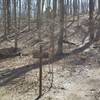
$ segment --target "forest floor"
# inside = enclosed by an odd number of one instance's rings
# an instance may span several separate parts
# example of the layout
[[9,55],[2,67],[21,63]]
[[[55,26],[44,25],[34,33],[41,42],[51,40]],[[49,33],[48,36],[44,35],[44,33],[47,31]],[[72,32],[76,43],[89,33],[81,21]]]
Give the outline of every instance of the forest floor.
[[[55,62],[52,64],[43,66],[43,94],[44,94],[40,100],[100,100],[100,53],[95,53],[95,49],[91,51],[90,51],[86,54],[84,54],[72,55],[56,62]],[[38,96],[38,90],[39,84],[38,82],[39,78],[38,73],[39,75],[39,69],[34,67],[34,64],[32,67],[33,60],[32,56],[28,56],[24,57],[18,57],[2,60],[0,62],[0,100],[36,100],[36,99]],[[49,91],[51,80],[51,75],[49,71],[49,67],[51,67],[53,65],[54,71],[54,79],[53,86]],[[82,59],[83,57],[84,59],[84,60]]]
[[[43,91],[43,96],[39,99],[42,100],[100,100],[100,47],[98,48],[88,48],[87,52],[84,52],[67,56],[66,57],[54,62],[51,64],[43,65],[43,88],[42,93]],[[0,100],[37,100],[39,89],[39,65],[35,63],[39,60],[34,58],[33,58],[32,54],[28,54],[21,57],[19,56],[3,59],[2,60],[0,56]],[[75,27],[77,26],[77,22],[71,22],[72,24],[70,25],[73,25],[66,30],[69,34],[67,35],[73,36],[67,39],[69,40],[73,40],[69,42],[72,42],[78,45],[82,44],[81,43],[80,41],[81,37],[82,39],[84,38],[84,34],[87,35],[88,29],[87,20],[88,22],[88,17],[84,16],[83,18],[82,16],[82,21],[80,18],[80,23],[82,23],[81,27]],[[26,41],[33,42],[32,38],[33,34],[32,32],[26,33],[28,32],[24,32],[25,34],[20,35],[19,45],[21,48],[23,43],[24,45],[24,49],[29,52],[32,52],[33,47]],[[4,42],[0,44],[0,49],[7,47],[10,48],[6,45],[14,46],[14,40],[13,40],[9,42],[2,41]],[[53,66],[54,72],[53,86],[50,90],[52,74],[49,69]],[[66,43],[64,46],[64,52],[68,51],[66,48]],[[48,36],[49,32],[45,32],[44,36]],[[56,33],[59,32],[58,28],[57,31],[54,33],[58,36]],[[45,40],[49,40],[48,37],[43,39]],[[31,47],[26,47],[25,48],[26,44]],[[75,33],[74,37],[71,33]],[[76,49],[76,46],[71,47]],[[99,43],[97,44],[100,44],[100,40]],[[28,48],[32,47],[31,48],[31,49]],[[46,29],[45,27],[44,30]]]

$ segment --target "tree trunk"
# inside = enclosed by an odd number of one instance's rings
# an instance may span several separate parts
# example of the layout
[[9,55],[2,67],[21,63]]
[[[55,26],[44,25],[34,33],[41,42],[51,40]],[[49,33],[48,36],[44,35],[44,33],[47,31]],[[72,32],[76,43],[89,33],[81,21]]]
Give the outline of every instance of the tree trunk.
[[[40,30],[41,22],[40,16],[41,14],[41,0],[37,0],[37,29]],[[39,31],[38,36],[38,38],[41,39],[41,35]]]
[[60,0],[59,4],[60,2],[60,31],[58,39],[58,49],[57,53],[61,54],[62,52],[63,54],[63,42],[64,28],[64,0]]
[[6,21],[6,16],[7,18],[6,11],[6,0],[3,0],[3,16],[4,20],[3,18],[4,30],[4,34],[5,40],[7,37],[7,35],[6,24],[7,26]]
[[93,15],[94,9],[94,0],[89,0],[89,26],[90,38],[91,43],[94,39],[94,19]]
[[31,11],[31,0],[28,0],[28,27],[30,31],[30,23]]
[[19,16],[18,23],[19,23],[18,28],[20,31],[20,25],[21,27],[20,23],[21,25],[21,0],[19,0]]
[[98,14],[100,14],[100,0],[98,0]]
[[11,18],[10,13],[10,0],[7,0],[6,2],[7,8],[6,6],[7,14],[7,35],[9,33],[10,29],[10,23],[11,19],[10,16]]
[[14,21],[14,26],[16,27],[17,26],[16,17],[16,0],[13,0],[13,9]]

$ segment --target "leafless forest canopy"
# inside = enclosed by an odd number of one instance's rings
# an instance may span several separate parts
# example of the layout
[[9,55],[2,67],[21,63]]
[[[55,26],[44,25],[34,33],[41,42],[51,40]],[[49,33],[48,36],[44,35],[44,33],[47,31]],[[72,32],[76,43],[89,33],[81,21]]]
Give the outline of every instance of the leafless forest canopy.
[[100,100],[100,41],[100,0],[0,0],[0,100],[39,100],[37,99],[44,100]]

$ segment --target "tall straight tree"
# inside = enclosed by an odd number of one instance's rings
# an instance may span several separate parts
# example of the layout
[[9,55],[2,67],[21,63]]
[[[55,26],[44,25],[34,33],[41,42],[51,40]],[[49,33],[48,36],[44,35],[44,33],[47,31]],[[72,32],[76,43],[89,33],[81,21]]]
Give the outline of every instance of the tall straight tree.
[[[41,12],[41,0],[37,0],[37,23],[38,37],[40,41],[41,39],[40,29],[41,27],[41,18],[40,20],[41,16],[40,18]],[[40,43],[40,62],[39,66],[40,64],[39,73],[39,99],[42,95],[42,54],[41,56],[42,52],[42,47]]]
[[53,16],[55,19],[57,7],[57,0],[54,0],[53,3]]
[[14,21],[14,26],[16,27],[17,26],[16,15],[16,0],[13,0],[13,9]]
[[42,13],[43,15],[44,4],[45,4],[45,0],[42,0]]
[[94,38],[94,19],[93,15],[94,11],[94,0],[89,0],[89,26],[90,38],[91,43],[92,42]]
[[[16,16],[17,18],[16,13],[16,2],[17,4],[16,0],[13,0],[13,9],[14,21],[14,25],[16,29],[17,27],[17,19]],[[15,39],[15,49],[17,52],[18,44],[18,34],[16,32]]]
[[28,0],[28,27],[30,31],[30,23],[31,11],[31,0]]
[[56,51],[60,54],[63,53],[63,42],[64,28],[64,0],[59,0],[60,12],[60,31],[58,39],[58,51]]
[[[41,18],[40,20],[41,16],[40,18],[41,12],[41,0],[37,0],[37,29],[40,30],[41,24]],[[39,31],[38,36],[38,38],[41,39],[41,35]]]
[[7,18],[6,9],[6,0],[3,0],[3,16],[4,20],[3,18],[4,30],[4,37],[7,38],[7,33],[6,24],[7,26],[6,21],[6,16]]
[[10,16],[11,18],[10,13],[10,0],[3,0],[3,9],[4,23],[4,36],[6,40],[7,38],[7,34],[9,33],[10,27],[10,23],[11,19]]
[[73,0],[73,17],[76,16],[78,11],[77,12],[78,8],[78,0]]
[[98,14],[100,14],[100,0],[98,0]]
[[[55,59],[53,59],[54,53],[54,48],[55,50],[54,45],[54,41],[55,43],[54,38],[54,33],[55,25],[54,21],[55,23],[56,14],[57,4],[57,0],[54,0],[53,3],[53,11],[51,13],[51,20],[53,20],[53,21],[50,25],[50,34],[51,32],[50,37],[50,48],[52,49],[51,52],[50,57],[52,61],[51,62]],[[51,84],[51,88],[53,85],[53,81],[54,77],[53,72],[53,65],[51,70],[52,74],[52,79],[51,82],[52,80]]]
[[70,0],[70,13],[72,16],[72,0]]
[[11,16],[10,15],[10,0],[6,0],[6,4],[7,16],[7,35],[9,33],[10,29]]
[[21,19],[21,0],[19,0],[19,17],[18,22],[19,26],[18,24],[18,28],[20,31],[20,27]]
[[94,0],[89,0],[89,19],[92,20],[93,18],[94,6]]
[[69,0],[67,0],[67,15],[69,15]]
[[77,16],[78,22],[78,26],[80,26],[80,0],[78,0],[78,9],[77,14],[78,12]]

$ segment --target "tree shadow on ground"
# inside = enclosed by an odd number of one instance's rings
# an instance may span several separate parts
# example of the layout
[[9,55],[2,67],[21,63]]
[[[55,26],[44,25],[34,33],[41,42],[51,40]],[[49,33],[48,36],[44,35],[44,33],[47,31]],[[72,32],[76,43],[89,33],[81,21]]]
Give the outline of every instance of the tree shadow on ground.
[[[33,64],[20,67],[12,70],[6,75],[6,72],[4,75],[0,75],[0,86],[4,86],[5,85],[14,79],[19,77],[25,74],[33,69],[39,68],[40,64],[39,66],[39,61],[37,61],[37,62]],[[52,57],[53,59],[44,60],[42,63],[44,65],[46,65],[60,60],[66,57],[67,56],[74,54],[77,54],[82,52],[86,49],[90,47],[90,46],[93,42],[94,41],[90,41],[88,42],[84,45],[81,47],[77,48],[74,50],[73,50],[69,53],[62,54],[64,53],[60,54],[56,54]]]
[[[12,80],[24,75],[28,72],[34,69],[39,68],[40,65],[39,62],[38,60],[37,62],[33,64],[20,67],[17,68],[10,71],[9,72],[7,75],[5,70],[5,74],[4,72],[3,75],[1,73],[0,78],[0,86],[4,86],[11,82]],[[90,42],[87,43],[83,46],[74,50],[73,50],[69,53],[55,54],[52,58],[54,59],[48,59],[43,61],[42,64],[43,65],[51,64],[52,63],[60,60],[71,55],[80,53],[81,52],[82,52],[92,44],[91,40]]]
[[[4,86],[10,83],[11,81],[24,75],[28,72],[34,69],[35,69],[39,68],[40,64],[39,66],[39,61],[36,62],[36,63],[24,66],[11,70],[7,70],[9,71],[5,70],[1,71],[0,74],[0,86]],[[45,60],[41,63],[44,65],[50,64],[54,62],[58,61],[66,56],[67,55],[61,54],[60,55],[56,55],[52,58],[55,58],[53,60],[51,59]]]

